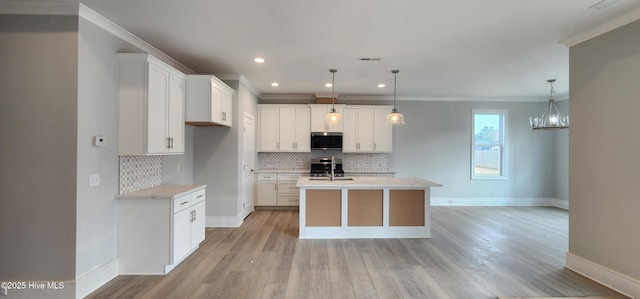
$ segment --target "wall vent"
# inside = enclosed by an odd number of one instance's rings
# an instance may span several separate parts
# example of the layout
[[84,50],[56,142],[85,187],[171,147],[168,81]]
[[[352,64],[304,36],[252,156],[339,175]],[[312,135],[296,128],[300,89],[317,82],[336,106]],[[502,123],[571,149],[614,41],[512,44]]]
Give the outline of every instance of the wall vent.
[[366,61],[375,62],[380,61],[383,59],[379,57],[359,57],[358,60],[361,61]]

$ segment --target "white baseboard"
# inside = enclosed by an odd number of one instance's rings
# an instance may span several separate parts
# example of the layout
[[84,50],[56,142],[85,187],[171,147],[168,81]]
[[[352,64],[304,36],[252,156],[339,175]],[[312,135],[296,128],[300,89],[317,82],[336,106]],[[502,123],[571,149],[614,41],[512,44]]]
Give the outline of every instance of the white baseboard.
[[617,272],[593,262],[571,253],[567,251],[566,256],[566,262],[565,267],[579,274],[589,278],[618,292],[631,298],[640,298],[640,281]]
[[93,271],[83,275],[76,279],[76,298],[83,298],[91,293],[117,276],[119,272],[119,263],[117,258],[110,262],[98,268]]
[[447,197],[431,197],[431,206],[551,206],[564,209],[568,209],[569,205],[568,201],[555,198],[469,198]]
[[244,219],[243,217],[239,216],[206,216],[205,225],[207,227],[238,227],[243,223]]

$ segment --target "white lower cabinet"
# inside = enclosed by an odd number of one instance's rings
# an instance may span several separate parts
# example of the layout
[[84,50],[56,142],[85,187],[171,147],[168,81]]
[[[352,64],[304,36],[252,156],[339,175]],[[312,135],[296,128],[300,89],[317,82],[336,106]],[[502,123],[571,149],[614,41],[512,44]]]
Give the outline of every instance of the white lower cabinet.
[[130,198],[124,197],[119,201],[118,230],[118,246],[119,274],[166,274],[197,249],[205,237],[205,188],[199,188],[183,192],[177,197],[158,198],[154,196]]
[[258,174],[258,178],[256,186],[256,190],[255,203],[256,206],[277,206],[277,174]]
[[283,173],[279,174],[273,173],[265,174],[258,174],[258,178],[256,186],[256,197],[255,206],[299,206],[299,190],[296,186],[298,178],[307,175],[299,173]]

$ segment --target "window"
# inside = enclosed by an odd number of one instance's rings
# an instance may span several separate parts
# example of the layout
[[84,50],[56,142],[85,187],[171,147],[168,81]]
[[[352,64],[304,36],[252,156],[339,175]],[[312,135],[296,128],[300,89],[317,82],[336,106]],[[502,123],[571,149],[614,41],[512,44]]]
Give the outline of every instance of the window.
[[506,137],[506,122],[507,110],[494,110],[472,109],[472,120],[473,124],[472,133],[471,160],[471,179],[507,179],[505,164],[506,148],[505,135]]

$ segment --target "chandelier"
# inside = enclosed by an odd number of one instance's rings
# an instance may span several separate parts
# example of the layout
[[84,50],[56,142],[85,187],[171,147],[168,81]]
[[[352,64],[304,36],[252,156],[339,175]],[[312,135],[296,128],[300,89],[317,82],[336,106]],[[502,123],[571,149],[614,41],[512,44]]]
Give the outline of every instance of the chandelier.
[[553,87],[553,83],[557,80],[553,79],[546,80],[550,85],[550,96],[545,110],[541,116],[537,117],[529,117],[530,125],[533,130],[546,130],[565,129],[569,128],[569,115],[564,116],[561,114],[555,103],[553,95],[555,91]]

